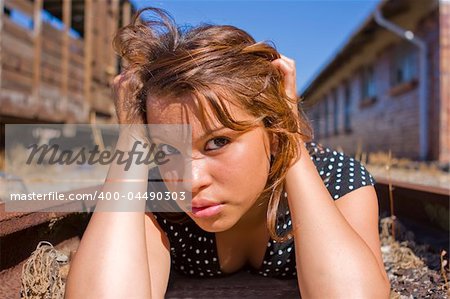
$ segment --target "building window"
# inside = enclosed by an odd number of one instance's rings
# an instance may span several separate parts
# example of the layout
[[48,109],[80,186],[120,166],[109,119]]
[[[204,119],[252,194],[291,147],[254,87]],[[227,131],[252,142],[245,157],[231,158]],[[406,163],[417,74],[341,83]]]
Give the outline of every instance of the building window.
[[409,43],[403,43],[398,46],[393,55],[393,60],[391,66],[391,78],[390,82],[391,86],[390,94],[394,96],[410,90],[416,86],[417,82],[417,69],[418,59],[417,50],[414,46]]
[[333,130],[335,135],[339,134],[338,133],[338,118],[339,114],[338,105],[338,101],[337,90],[335,89],[332,94],[333,100]]
[[417,54],[415,50],[412,45],[408,45],[402,44],[395,52],[394,56],[394,60],[392,65],[392,69],[391,86],[409,82],[416,78],[417,73]]
[[345,132],[351,132],[351,89],[350,82],[346,82],[344,86],[344,128]]
[[361,103],[363,106],[375,102],[376,98],[376,86],[374,68],[373,66],[366,66],[368,67],[364,67],[361,73]]

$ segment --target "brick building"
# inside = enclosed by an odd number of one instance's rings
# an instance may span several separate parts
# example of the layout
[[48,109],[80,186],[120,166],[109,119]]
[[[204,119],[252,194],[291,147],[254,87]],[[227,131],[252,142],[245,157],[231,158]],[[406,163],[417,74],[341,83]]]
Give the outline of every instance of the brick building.
[[363,151],[371,152],[392,150],[393,156],[421,160],[436,160],[447,164],[450,159],[450,2],[446,0],[413,1],[405,0],[381,1],[374,11],[354,33],[328,64],[323,68],[302,93],[304,100],[303,105],[314,127],[315,139],[330,147],[340,147],[349,154],[355,153],[358,145]]

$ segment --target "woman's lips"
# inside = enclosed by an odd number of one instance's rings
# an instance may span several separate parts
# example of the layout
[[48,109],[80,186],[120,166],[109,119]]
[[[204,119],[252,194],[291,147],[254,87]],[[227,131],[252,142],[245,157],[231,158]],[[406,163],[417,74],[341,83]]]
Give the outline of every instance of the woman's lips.
[[202,218],[207,217],[211,217],[218,214],[222,209],[223,208],[223,204],[215,204],[217,205],[213,205],[205,207],[199,207],[201,208],[196,207],[192,207],[192,213],[195,217]]

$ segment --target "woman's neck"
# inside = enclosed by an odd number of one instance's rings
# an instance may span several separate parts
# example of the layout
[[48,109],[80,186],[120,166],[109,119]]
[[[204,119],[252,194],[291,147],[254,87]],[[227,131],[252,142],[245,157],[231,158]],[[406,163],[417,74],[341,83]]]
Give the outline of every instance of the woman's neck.
[[255,203],[240,219],[233,227],[222,233],[250,236],[258,229],[267,229],[267,219],[268,199],[258,199]]

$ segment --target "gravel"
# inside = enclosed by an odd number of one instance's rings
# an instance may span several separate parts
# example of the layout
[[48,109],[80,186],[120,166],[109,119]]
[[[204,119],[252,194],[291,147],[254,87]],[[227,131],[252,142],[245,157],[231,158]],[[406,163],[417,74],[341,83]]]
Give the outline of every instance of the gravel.
[[428,298],[438,298],[440,299],[449,298],[450,293],[448,289],[448,284],[444,278],[444,274],[449,279],[449,269],[446,260],[448,261],[448,254],[443,250],[443,263],[445,267],[441,270],[441,252],[435,252],[429,245],[423,244],[416,244],[413,233],[406,230],[399,220],[395,221],[396,239],[395,241],[390,234],[392,222],[391,217],[381,218],[380,225],[380,229],[381,249],[385,268],[391,283],[391,299]]

